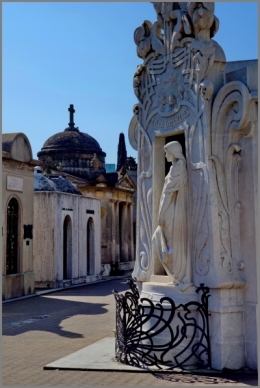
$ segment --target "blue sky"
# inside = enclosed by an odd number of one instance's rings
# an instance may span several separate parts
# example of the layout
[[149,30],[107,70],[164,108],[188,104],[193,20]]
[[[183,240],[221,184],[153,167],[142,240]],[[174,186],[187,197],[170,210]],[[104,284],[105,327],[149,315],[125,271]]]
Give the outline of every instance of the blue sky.
[[[152,4],[148,2],[26,2],[4,2],[2,8],[3,27],[2,50],[3,54],[2,127],[3,133],[14,132],[23,132],[28,136],[33,150],[33,155],[37,160],[37,153],[50,136],[65,129],[69,121],[68,104],[73,104],[76,111],[74,121],[81,131],[93,136],[107,154],[106,163],[116,163],[119,132],[125,133],[128,156],[137,156],[128,141],[128,126],[133,114],[132,107],[137,102],[132,87],[132,78],[137,65],[141,63],[141,59],[137,57],[133,36],[134,30],[146,20],[155,21],[156,15]],[[215,2],[215,14],[220,20],[220,28],[214,38],[224,49],[228,61],[254,59],[258,59],[258,2]]]

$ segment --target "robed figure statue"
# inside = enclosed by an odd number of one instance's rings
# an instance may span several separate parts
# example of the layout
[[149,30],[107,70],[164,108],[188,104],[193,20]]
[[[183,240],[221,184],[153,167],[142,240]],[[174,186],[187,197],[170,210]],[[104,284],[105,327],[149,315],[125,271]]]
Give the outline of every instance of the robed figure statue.
[[153,245],[160,260],[167,274],[176,286],[177,284],[183,291],[192,285],[190,277],[189,260],[188,228],[187,217],[187,177],[186,160],[183,154],[181,145],[176,140],[168,143],[164,146],[165,156],[168,162],[172,162],[169,172],[166,177],[160,200],[158,222],[159,224],[153,235]]

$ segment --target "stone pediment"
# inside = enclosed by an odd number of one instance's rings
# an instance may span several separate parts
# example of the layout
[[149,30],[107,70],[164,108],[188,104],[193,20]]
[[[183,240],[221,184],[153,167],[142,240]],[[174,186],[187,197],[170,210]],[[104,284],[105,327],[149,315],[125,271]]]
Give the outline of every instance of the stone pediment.
[[136,186],[133,181],[128,175],[127,172],[120,180],[119,178],[118,184],[117,182],[116,187],[127,189],[132,190],[130,191],[134,191],[136,190]]
[[101,183],[106,183],[107,182],[106,179],[102,173],[101,175],[100,175],[96,178],[96,182]]

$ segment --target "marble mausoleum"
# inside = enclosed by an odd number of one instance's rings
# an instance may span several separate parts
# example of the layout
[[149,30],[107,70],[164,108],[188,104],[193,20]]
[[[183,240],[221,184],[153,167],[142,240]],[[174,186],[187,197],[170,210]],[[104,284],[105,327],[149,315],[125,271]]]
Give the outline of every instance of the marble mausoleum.
[[133,79],[133,88],[138,101],[134,108],[134,115],[129,126],[129,140],[133,148],[138,151],[138,164],[137,185],[138,189],[136,262],[133,275],[136,279],[141,296],[156,302],[165,296],[170,297],[178,304],[198,299],[195,289],[202,283],[210,288],[209,309],[209,321],[212,368],[219,370],[248,368],[257,369],[257,264],[257,253],[258,205],[257,201],[258,171],[258,103],[257,60],[247,61],[227,62],[224,51],[213,37],[217,34],[220,23],[214,12],[214,2],[154,2],[155,22],[146,21],[134,31],[137,54],[142,61],[137,67]]

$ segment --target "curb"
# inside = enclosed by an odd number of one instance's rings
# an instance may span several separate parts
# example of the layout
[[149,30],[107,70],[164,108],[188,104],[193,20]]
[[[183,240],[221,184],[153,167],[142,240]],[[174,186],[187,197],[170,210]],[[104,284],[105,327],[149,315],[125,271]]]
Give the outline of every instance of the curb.
[[73,288],[81,287],[89,285],[91,285],[103,282],[125,278],[129,278],[129,275],[123,275],[121,276],[115,276],[104,279],[97,280],[70,286],[50,289],[41,291],[37,291],[33,294],[23,296],[2,301],[2,304],[16,301],[25,299],[39,296],[60,291],[67,290]]

